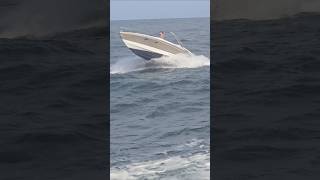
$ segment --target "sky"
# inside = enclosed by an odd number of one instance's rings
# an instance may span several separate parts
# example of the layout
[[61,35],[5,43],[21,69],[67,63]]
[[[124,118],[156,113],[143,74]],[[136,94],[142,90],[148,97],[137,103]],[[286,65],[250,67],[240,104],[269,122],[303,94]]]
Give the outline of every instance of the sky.
[[110,0],[110,16],[111,20],[120,20],[143,19],[152,19],[173,18],[178,18],[201,17],[210,17],[210,0]]

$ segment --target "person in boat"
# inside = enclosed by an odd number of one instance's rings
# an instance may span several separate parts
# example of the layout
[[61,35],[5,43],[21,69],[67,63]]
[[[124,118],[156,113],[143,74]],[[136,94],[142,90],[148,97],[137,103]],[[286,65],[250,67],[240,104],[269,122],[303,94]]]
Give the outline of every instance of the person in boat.
[[162,31],[158,34],[160,34],[160,38],[164,39],[165,37],[165,32]]

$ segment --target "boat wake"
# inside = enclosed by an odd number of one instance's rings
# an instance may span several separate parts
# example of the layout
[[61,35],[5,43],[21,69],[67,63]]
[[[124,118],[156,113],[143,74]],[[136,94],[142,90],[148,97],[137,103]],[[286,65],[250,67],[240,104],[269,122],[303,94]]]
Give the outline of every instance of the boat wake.
[[172,68],[197,68],[205,66],[210,66],[210,59],[202,55],[194,55],[190,56],[182,54],[178,54],[170,57],[164,57],[153,59],[146,61],[142,59],[138,58],[134,59],[132,57],[128,57],[120,59],[115,63],[110,65],[110,73],[113,74],[120,74],[127,73],[135,71],[140,71],[148,69]]

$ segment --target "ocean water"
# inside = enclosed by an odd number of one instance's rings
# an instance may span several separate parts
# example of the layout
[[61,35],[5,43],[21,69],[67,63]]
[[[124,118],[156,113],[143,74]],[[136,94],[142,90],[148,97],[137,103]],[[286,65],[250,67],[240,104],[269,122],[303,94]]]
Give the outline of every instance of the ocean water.
[[247,20],[212,21],[213,29],[213,61],[212,66],[214,70],[213,82],[214,86],[213,96],[214,100],[213,111],[214,119],[211,132],[214,132],[214,174],[213,179],[319,179],[320,157],[319,158],[320,146],[319,140],[320,134],[319,128],[320,84],[320,14],[312,13],[305,13],[283,18],[259,21]]
[[[25,180],[36,179],[69,180],[107,179],[108,151],[108,129],[107,122],[109,115],[108,111],[109,87],[109,74],[106,75],[108,64],[108,30],[107,7],[104,1],[94,0],[65,0],[61,1],[41,0],[0,0],[0,104],[0,180]],[[73,7],[76,2],[77,7]]]
[[[209,18],[191,18],[186,19],[139,20],[121,21],[111,21],[110,49],[110,121],[110,140],[111,180],[134,179],[209,179],[210,165],[210,73],[210,39]],[[148,62],[133,54],[122,42],[119,35],[120,29],[135,31],[155,36],[160,31],[175,32],[186,48],[195,54],[192,58],[181,55],[175,57],[154,59]]]
[[107,41],[106,26],[85,29],[81,29],[60,33],[56,33],[41,37],[32,37],[0,38],[0,75],[1,85],[0,90],[1,94],[0,111],[1,140],[0,161],[1,179],[57,179],[61,180],[72,179],[106,179],[106,166],[108,162],[106,141],[107,135],[106,117],[108,117],[106,99],[107,99],[106,72]]

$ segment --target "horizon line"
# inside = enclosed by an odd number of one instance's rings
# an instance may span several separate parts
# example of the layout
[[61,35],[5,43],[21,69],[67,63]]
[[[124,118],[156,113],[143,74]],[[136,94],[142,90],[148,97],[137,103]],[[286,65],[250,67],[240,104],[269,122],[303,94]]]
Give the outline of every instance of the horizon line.
[[165,18],[153,18],[139,19],[141,18],[133,19],[111,19],[110,17],[110,21],[121,21],[136,20],[157,20],[172,19],[185,19],[200,18],[210,18],[210,16],[201,16],[197,17],[181,17]]

